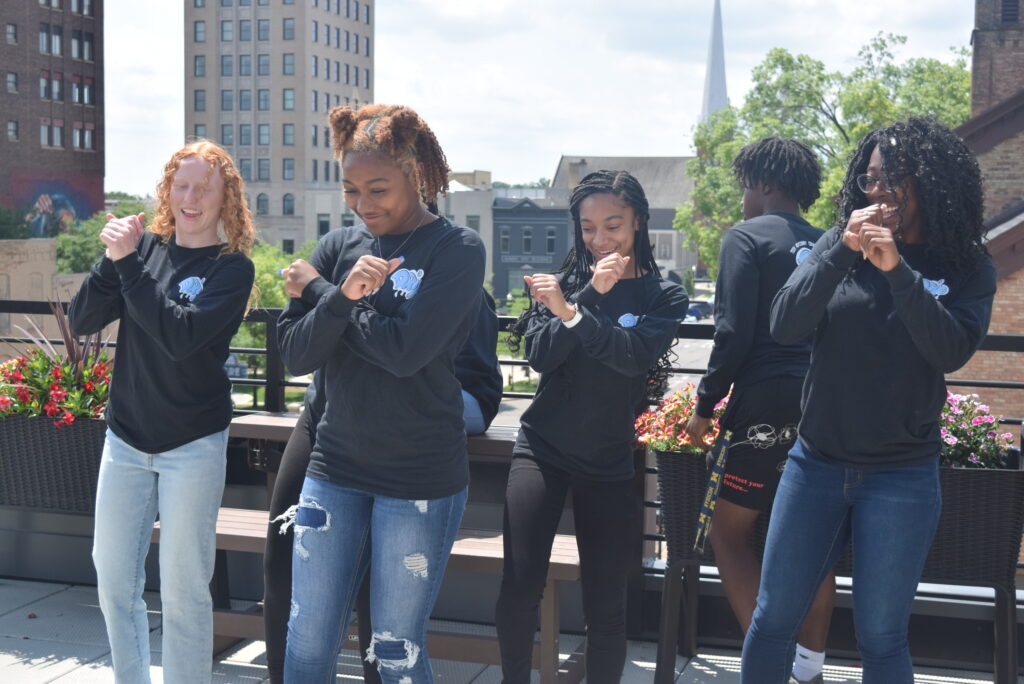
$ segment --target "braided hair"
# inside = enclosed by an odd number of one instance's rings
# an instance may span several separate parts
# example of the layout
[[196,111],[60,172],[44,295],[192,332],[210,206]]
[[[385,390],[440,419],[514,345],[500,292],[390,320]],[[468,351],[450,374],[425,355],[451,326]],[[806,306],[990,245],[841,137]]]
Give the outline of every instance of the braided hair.
[[821,180],[821,169],[815,154],[809,146],[795,139],[784,139],[772,136],[744,146],[732,162],[732,169],[738,180],[746,187],[753,187],[757,185],[768,185],[794,200],[805,212],[818,199]]
[[[913,117],[875,130],[862,139],[852,156],[838,201],[840,226],[845,226],[854,210],[868,206],[869,200],[856,183],[857,176],[866,172],[872,152],[877,145],[882,159],[882,180],[892,189],[911,183],[916,192],[918,209],[927,242],[926,253],[944,265],[952,280],[970,276],[987,251],[983,243],[983,195],[980,170],[976,159],[961,139],[947,127],[932,117]],[[898,200],[899,227],[902,223],[903,203]]]
[[333,135],[333,150],[337,159],[341,162],[348,152],[367,151],[382,154],[396,162],[419,192],[421,200],[428,205],[435,202],[438,195],[447,193],[450,170],[445,155],[432,131],[422,118],[411,108],[398,105],[381,105],[377,104],[354,109],[348,106],[332,108],[328,116]]
[[[556,272],[566,299],[582,291],[590,281],[595,260],[584,243],[580,213],[581,204],[588,197],[599,194],[609,194],[621,200],[634,211],[638,226],[634,238],[634,256],[631,262],[635,277],[649,272],[661,278],[660,270],[655,260],[648,229],[650,214],[649,204],[643,189],[638,180],[627,171],[599,170],[586,175],[570,193],[569,209],[573,225],[573,245],[563,263]],[[647,397],[652,400],[659,400],[667,388],[673,354],[669,349],[648,373]],[[541,314],[543,305],[533,300],[513,326],[508,342],[510,350],[514,353],[520,350],[522,338],[526,333],[532,320]]]

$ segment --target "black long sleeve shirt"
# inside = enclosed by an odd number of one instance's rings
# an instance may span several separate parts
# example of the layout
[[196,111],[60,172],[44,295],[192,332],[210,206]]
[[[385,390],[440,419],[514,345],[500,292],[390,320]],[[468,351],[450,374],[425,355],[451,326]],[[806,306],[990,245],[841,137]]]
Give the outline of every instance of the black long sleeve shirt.
[[[362,225],[330,232],[318,245],[309,263],[330,282],[317,285],[322,292],[312,310],[300,300],[290,301],[278,324],[283,359],[291,372],[302,375],[322,367],[327,407],[318,425],[308,475],[344,486],[396,498],[431,499],[454,495],[468,484],[468,468],[460,386],[452,365],[477,315],[484,272],[484,248],[477,233],[441,219],[417,228],[415,235],[381,236],[378,242]],[[357,302],[347,299],[338,288],[361,255],[392,256],[406,258],[379,291]]]
[[231,339],[238,329],[254,282],[254,264],[241,253],[221,254],[222,245],[200,248],[183,248],[172,237],[165,244],[158,235],[147,232],[141,238],[136,252],[115,262],[105,257],[92,268],[68,309],[72,330],[77,334],[91,334],[120,319],[112,380],[106,418],[110,430],[133,447],[148,453],[162,453],[227,428],[231,418],[230,382],[224,368]]
[[687,312],[688,298],[683,288],[652,275],[620,280],[603,296],[588,284],[574,301],[583,319],[571,328],[547,310],[535,319],[526,334],[526,351],[530,366],[542,374],[535,398],[523,415],[514,454],[535,458],[592,480],[617,481],[633,477],[634,422],[643,405],[649,371],[672,344],[679,324]]
[[698,386],[696,412],[703,417],[711,417],[716,404],[729,393],[730,386],[742,387],[770,378],[782,376],[804,377],[809,364],[810,339],[791,345],[781,345],[772,338],[770,331],[770,316],[772,300],[800,262],[806,258],[823,232],[795,215],[775,213],[760,216],[739,224],[725,233],[721,247],[715,293],[715,335],[707,371]]
[[948,277],[940,261],[928,255],[924,245],[898,243],[901,260],[896,268],[886,273],[861,260],[861,254],[844,246],[841,227],[830,230],[817,244],[808,259],[793,274],[772,303],[772,335],[782,344],[793,344],[813,335],[811,362],[803,392],[800,437],[821,456],[846,466],[877,469],[921,464],[937,457],[941,447],[938,421],[946,393],[944,375],[962,367],[971,358],[987,332],[996,285],[995,268],[987,255],[969,275],[955,281]]

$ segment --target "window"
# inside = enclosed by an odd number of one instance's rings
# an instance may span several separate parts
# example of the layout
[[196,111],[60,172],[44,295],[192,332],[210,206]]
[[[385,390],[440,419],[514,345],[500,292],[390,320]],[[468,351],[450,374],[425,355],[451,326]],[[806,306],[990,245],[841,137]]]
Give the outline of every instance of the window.
[[257,145],[270,145],[270,124],[257,124]]
[[252,41],[252,24],[251,20],[239,20],[239,41]]
[[1002,0],[1001,7],[1000,18],[1003,23],[1018,23],[1020,20],[1020,5],[1019,0]]
[[318,93],[314,89],[311,93],[311,111],[316,112],[318,111],[317,104],[318,106]]
[[550,255],[555,253],[556,247],[556,231],[552,229],[548,229],[546,232],[546,253]]
[[269,4],[269,0],[257,0],[257,5],[260,6],[268,6]]
[[82,30],[72,30],[71,35],[71,55],[72,59],[82,59],[83,52],[82,47]]
[[247,7],[251,6],[251,0],[239,0],[238,5],[241,7]]
[[52,75],[51,82],[51,99],[55,101],[63,101],[64,98],[63,93],[63,76],[60,72],[56,72]]
[[257,19],[257,40],[262,41],[269,41],[270,37],[270,19]]
[[291,88],[282,89],[282,108],[286,111],[293,111],[295,108],[295,91]]
[[78,76],[72,76],[72,102],[75,104],[83,104],[84,102],[83,98],[81,78]]
[[326,149],[330,147],[330,135],[328,127],[323,127],[323,145]]
[[317,214],[318,236],[321,237],[327,234],[330,229],[330,219],[329,214]]
[[232,0],[220,0],[220,6],[223,7],[231,7],[233,3]]
[[257,57],[257,72],[259,76],[270,76],[270,54],[259,54]]
[[82,5],[82,14],[86,16],[94,16],[93,4],[93,0],[83,0]]
[[282,215],[294,215],[294,196],[289,193],[285,193],[282,199]]
[[329,181],[330,167],[330,162],[327,160],[323,160],[323,173],[325,181]]
[[345,64],[345,85],[349,85],[351,80],[350,71],[350,66],[349,64]]
[[351,0],[345,0],[345,14],[346,18],[351,18]]
[[334,30],[334,46],[340,49],[341,46],[340,41],[340,28],[335,27]]
[[324,110],[325,112],[329,111],[330,107],[330,96],[328,93],[324,93]]
[[318,137],[319,127],[315,124],[311,126],[311,142],[314,147],[318,145]]
[[264,193],[257,194],[256,203],[256,213],[259,215],[266,215],[269,211],[269,199],[268,195]]
[[282,145],[291,146],[295,144],[294,140],[295,138],[295,128],[293,123],[284,123],[282,126]]
[[282,252],[286,254],[290,254],[294,253],[294,248],[295,248],[293,239],[282,239]]
[[354,32],[353,37],[353,43],[352,45],[353,51],[357,56],[359,53],[359,34]]
[[370,7],[368,4],[364,6],[364,23],[368,25],[370,24]]
[[270,159],[259,159],[257,163],[257,180],[262,181],[270,181]]
[[294,180],[295,167],[293,158],[282,158],[282,176],[283,180]]
[[205,21],[194,21],[194,42],[200,43],[206,41]]
[[85,32],[83,35],[83,60],[89,62],[94,61],[94,33]]
[[334,162],[333,166],[334,170],[334,182],[337,183],[339,182],[339,178],[340,166],[338,162]]
[[248,89],[239,90],[239,111],[252,111],[252,91]]
[[294,75],[295,64],[294,53],[284,53],[282,57],[283,61],[282,68],[282,73],[285,75]]
[[72,149],[81,149],[83,144],[82,126],[81,122],[74,122],[72,129]]
[[524,254],[532,254],[532,229],[526,228],[523,232],[522,250]]
[[330,80],[330,74],[331,70],[330,65],[331,63],[329,59],[325,58],[323,60],[323,72],[325,80]]
[[206,124],[195,124],[194,129],[194,137],[197,139],[206,139]]
[[53,55],[58,56],[62,56],[63,54],[62,40],[63,32],[62,27],[54,25],[51,30],[51,50]]
[[93,78],[84,78],[83,97],[83,104],[88,105],[95,105],[95,86]]
[[509,253],[510,249],[510,231],[508,227],[502,226],[499,231],[500,239],[500,253],[505,254]]
[[194,58],[194,77],[205,77],[206,73],[206,63],[204,55],[196,55]]
[[17,93],[18,89],[18,84],[17,73],[13,72],[6,72],[6,86],[7,92],[13,93]]
[[7,44],[18,44],[17,31],[17,25],[12,23],[7,23],[5,31],[6,41]]
[[244,181],[250,181],[252,172],[252,160],[248,158],[241,158],[239,161],[239,173]]
[[368,89],[371,87],[370,80],[370,71],[368,68],[364,68],[363,73],[364,71],[363,87]]
[[227,146],[234,144],[234,137],[233,133],[234,129],[233,125],[229,124],[221,124],[220,144]]
[[467,215],[466,218],[466,226],[478,232],[479,232],[480,228],[480,215]]
[[39,140],[41,146],[49,146],[50,140],[50,127],[48,123],[41,123],[40,128],[40,136]]
[[239,76],[252,76],[252,55],[238,55],[238,70]]
[[39,30],[39,52],[43,54],[50,54],[50,25],[46,23],[41,23]]
[[8,141],[15,142],[19,140],[19,126],[18,121],[7,121],[7,137]]
[[318,181],[318,164],[316,160],[312,160],[312,181]]
[[64,147],[63,134],[63,125],[56,122],[51,127],[51,142],[53,147]]
[[352,85],[356,87],[360,86],[359,85],[359,70],[358,66],[353,66],[352,73],[353,81]]
[[194,91],[194,111],[200,112],[206,110],[206,94],[204,89],[198,89]]
[[316,43],[318,38],[319,30],[319,23],[315,20],[311,20],[311,36],[312,42]]
[[233,90],[221,90],[221,110],[226,112],[233,111]]
[[260,111],[269,111],[270,107],[270,89],[259,89],[257,92],[257,109]]
[[370,56],[370,41],[369,37],[364,37],[364,55],[366,56]]
[[318,73],[318,68],[319,60],[315,55],[311,57],[311,74],[313,78],[317,77]]
[[353,18],[357,23],[359,21],[360,11],[360,4],[357,0],[353,0],[353,12],[352,10]]
[[284,18],[282,28],[282,40],[294,40],[295,29],[294,24],[294,18]]
[[233,55],[221,55],[221,61],[220,76],[233,76]]
[[228,20],[220,21],[220,38],[222,42],[231,42],[233,39],[233,30],[234,26],[233,21]]
[[338,61],[334,61],[334,68],[335,82],[340,82],[340,64]]
[[345,51],[350,51],[350,32],[346,30],[345,33],[345,42],[344,47]]
[[44,70],[40,72],[39,83],[39,95],[40,99],[49,99],[50,95],[50,72]]

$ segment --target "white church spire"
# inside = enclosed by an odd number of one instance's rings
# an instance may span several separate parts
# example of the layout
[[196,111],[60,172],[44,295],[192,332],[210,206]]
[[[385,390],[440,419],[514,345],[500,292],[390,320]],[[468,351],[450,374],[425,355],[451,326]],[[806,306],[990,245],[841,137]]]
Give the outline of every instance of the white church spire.
[[702,109],[700,116],[700,122],[704,122],[712,114],[725,108],[729,105],[726,83],[723,34],[720,0],[715,0],[714,5],[711,36],[708,54],[707,67]]

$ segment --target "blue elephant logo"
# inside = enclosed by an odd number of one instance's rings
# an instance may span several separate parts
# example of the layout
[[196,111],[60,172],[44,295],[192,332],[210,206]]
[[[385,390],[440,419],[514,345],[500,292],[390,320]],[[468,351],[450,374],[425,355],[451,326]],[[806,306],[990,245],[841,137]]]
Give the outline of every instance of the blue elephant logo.
[[811,254],[811,249],[805,247],[802,248],[796,253],[795,260],[798,265],[802,264]]
[[412,270],[403,268],[396,271],[390,276],[395,293],[404,296],[407,300],[412,298],[419,289],[424,273],[423,269]]
[[618,324],[622,327],[626,328],[633,327],[637,324],[639,320],[637,316],[631,313],[625,313],[618,318]]
[[930,293],[937,299],[940,297],[949,293],[950,289],[945,283],[945,279],[933,280],[926,279],[923,279],[923,284],[926,290]]
[[804,240],[794,244],[790,251],[794,256],[795,261],[798,266],[804,262],[810,255],[814,244],[813,242]]
[[203,289],[205,281],[205,278],[193,276],[183,280],[179,284],[179,296],[191,302],[198,296]]

